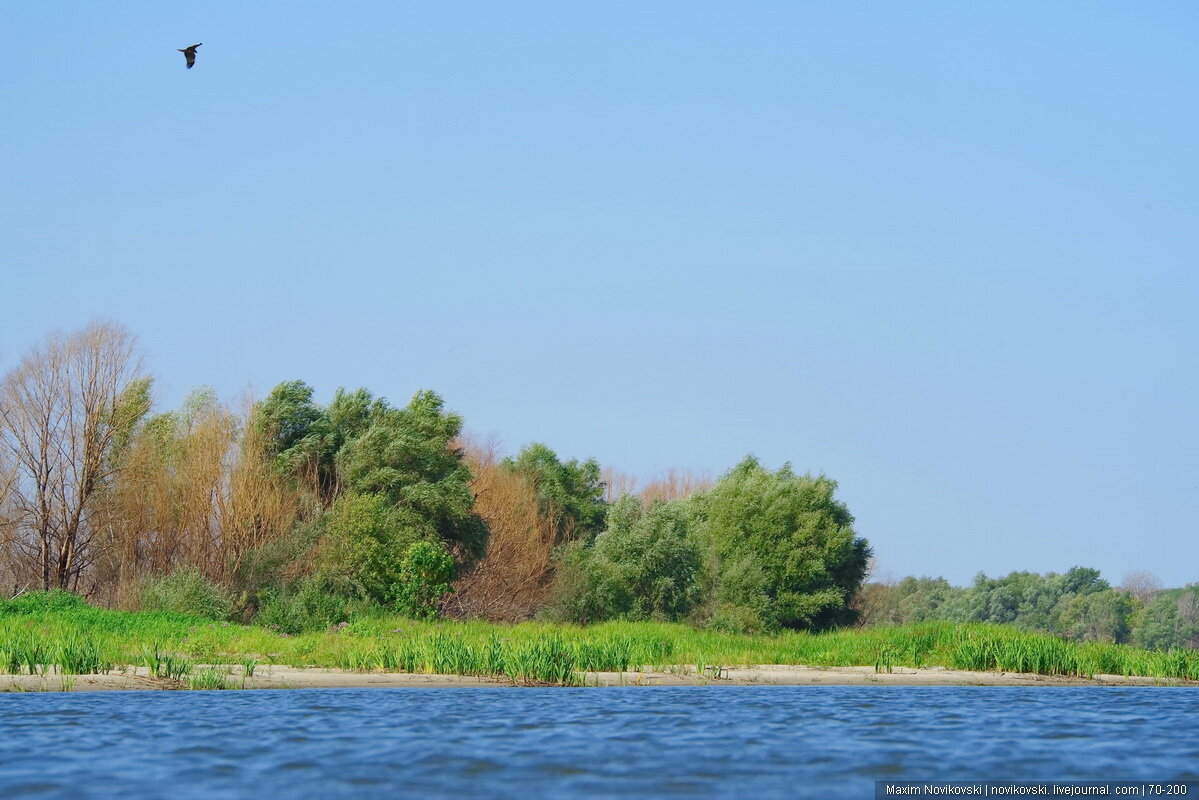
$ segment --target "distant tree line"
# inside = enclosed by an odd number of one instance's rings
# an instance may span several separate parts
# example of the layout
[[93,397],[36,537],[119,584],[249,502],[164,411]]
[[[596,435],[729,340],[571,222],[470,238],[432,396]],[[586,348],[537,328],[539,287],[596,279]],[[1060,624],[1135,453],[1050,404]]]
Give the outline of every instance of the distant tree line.
[[316,402],[312,387],[300,381],[283,382],[258,401],[234,410],[207,389],[195,390],[177,410],[155,411],[152,380],[138,359],[133,337],[118,325],[97,322],[69,335],[54,334],[28,352],[0,383],[0,581],[11,590],[63,588],[113,606],[164,608],[268,624],[290,632],[337,623],[355,612],[382,608],[417,617],[450,616],[516,620],[537,616],[586,623],[610,619],[680,620],[726,629],[822,628],[855,620],[850,603],[865,576],[870,550],[827,477],[796,474],[788,465],[773,472],[749,457],[716,481],[674,473],[635,492],[632,479],[602,470],[594,460],[563,460],[544,444],[532,444],[508,458],[463,436],[463,422],[434,391],[421,391],[401,407],[364,389],[338,390],[326,405]]
[[1173,589],[1162,589],[1155,579],[1144,573],[1130,573],[1120,587],[1112,587],[1097,570],[1076,566],[1063,574],[1016,572],[996,579],[979,574],[971,587],[955,587],[943,578],[906,577],[897,582],[864,584],[854,601],[860,624],[904,624],[933,620],[1006,624],[1025,629],[1052,633],[1074,640],[1128,643],[1151,649],[1199,648],[1199,584]]

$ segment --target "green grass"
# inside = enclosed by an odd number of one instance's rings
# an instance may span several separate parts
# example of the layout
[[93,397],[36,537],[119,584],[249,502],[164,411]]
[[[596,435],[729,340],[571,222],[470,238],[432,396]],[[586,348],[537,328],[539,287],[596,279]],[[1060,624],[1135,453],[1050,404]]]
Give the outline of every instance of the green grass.
[[50,594],[46,603],[25,597],[0,605],[0,671],[19,674],[83,674],[107,672],[115,666],[143,665],[156,677],[186,685],[225,686],[225,676],[196,670],[193,664],[240,665],[250,675],[258,664],[282,664],[373,671],[491,676],[525,684],[577,685],[588,671],[619,672],[684,664],[717,674],[725,667],[752,664],[802,664],[816,667],[872,666],[881,673],[899,667],[939,666],[960,669],[1087,677],[1101,673],[1199,681],[1199,651],[1151,652],[1120,645],[1069,642],[1053,636],[1022,632],[1000,626],[939,623],[889,628],[849,629],[819,634],[788,632],[765,636],[745,636],[699,630],[678,624],[613,622],[584,627],[538,623],[504,626],[475,621],[416,621],[395,616],[361,617],[340,631],[285,636],[260,627],[234,625],[169,612],[124,612],[95,608]]
[[222,690],[228,688],[225,673],[216,667],[208,667],[196,671],[187,677],[188,688],[195,690]]

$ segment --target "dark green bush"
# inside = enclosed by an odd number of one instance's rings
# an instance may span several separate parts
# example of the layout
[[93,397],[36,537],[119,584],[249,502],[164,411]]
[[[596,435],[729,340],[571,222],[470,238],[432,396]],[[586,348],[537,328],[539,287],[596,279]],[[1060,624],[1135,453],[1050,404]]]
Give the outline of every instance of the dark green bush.
[[329,585],[323,578],[316,575],[287,588],[265,590],[259,597],[258,611],[253,620],[254,624],[274,629],[290,635],[316,630],[322,630],[339,623],[349,621],[357,607],[352,601]]

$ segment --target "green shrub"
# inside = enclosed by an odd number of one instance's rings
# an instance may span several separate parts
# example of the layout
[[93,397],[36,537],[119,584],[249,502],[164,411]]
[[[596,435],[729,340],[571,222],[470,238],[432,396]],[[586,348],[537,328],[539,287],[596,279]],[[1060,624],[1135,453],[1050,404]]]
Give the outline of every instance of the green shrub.
[[394,586],[403,582],[403,558],[411,547],[422,540],[435,539],[435,532],[409,509],[398,507],[380,494],[352,494],[341,497],[329,513],[326,525],[327,532],[322,570],[340,586],[353,587],[352,592],[377,603],[390,602],[394,596]]
[[228,620],[233,608],[233,599],[224,588],[210,581],[199,571],[190,567],[180,567],[165,576],[147,579],[142,588],[140,599],[141,607],[146,610],[158,610],[198,616],[216,620]]
[[441,597],[451,591],[450,582],[454,566],[452,558],[442,545],[429,542],[418,542],[410,547],[401,559],[398,580],[392,587],[395,606],[400,613],[416,618],[431,618],[436,616],[438,602]]
[[313,576],[291,587],[267,590],[260,595],[258,611],[253,620],[255,624],[273,629],[291,635],[316,630],[322,630],[338,623],[348,621],[353,612],[351,600],[334,590],[322,576]]
[[11,600],[0,602],[0,613],[31,615],[47,613],[55,613],[76,611],[90,608],[84,599],[77,595],[60,589],[56,589],[48,591],[38,591],[26,592]]
[[716,610],[707,620],[705,627],[714,631],[731,634],[745,634],[752,635],[764,633],[769,627],[759,612],[754,609],[745,606],[727,605],[719,605]]

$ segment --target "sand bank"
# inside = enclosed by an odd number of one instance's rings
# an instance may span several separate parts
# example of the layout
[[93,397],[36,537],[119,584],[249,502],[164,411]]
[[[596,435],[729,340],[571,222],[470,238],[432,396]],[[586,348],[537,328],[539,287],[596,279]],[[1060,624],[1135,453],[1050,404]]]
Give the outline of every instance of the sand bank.
[[[783,665],[759,665],[710,670],[701,675],[692,667],[619,673],[586,673],[585,683],[589,686],[837,686],[841,685],[886,686],[1194,686],[1198,683],[1167,679],[1101,675],[1091,679],[1012,673],[974,672],[932,667],[918,669],[897,667],[891,672],[876,672],[873,666],[823,668]],[[245,677],[240,666],[219,668],[228,674],[226,681],[230,688],[279,689],[374,687],[385,688],[436,688],[513,686],[512,681],[449,675],[356,672],[336,669],[275,666],[259,666],[252,677]],[[59,676],[0,675],[0,691],[77,691],[159,690],[181,688],[179,684],[151,678],[145,668],[129,668],[103,675]]]

